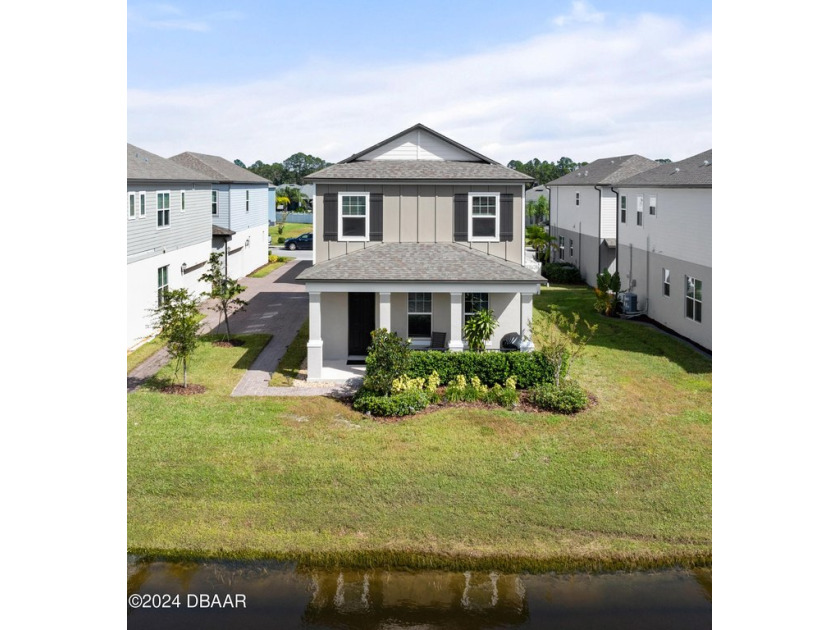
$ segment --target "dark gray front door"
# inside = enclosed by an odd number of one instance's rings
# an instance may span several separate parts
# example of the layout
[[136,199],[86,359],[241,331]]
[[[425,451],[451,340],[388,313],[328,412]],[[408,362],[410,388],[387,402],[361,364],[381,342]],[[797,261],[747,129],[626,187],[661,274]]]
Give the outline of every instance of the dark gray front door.
[[348,355],[365,355],[370,344],[370,333],[375,329],[375,293],[348,293]]

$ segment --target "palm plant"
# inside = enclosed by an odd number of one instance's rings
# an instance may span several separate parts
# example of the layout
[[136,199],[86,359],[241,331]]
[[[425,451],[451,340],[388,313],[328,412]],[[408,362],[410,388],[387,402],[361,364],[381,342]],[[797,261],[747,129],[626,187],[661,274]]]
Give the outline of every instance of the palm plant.
[[551,247],[556,245],[556,237],[550,236],[541,225],[531,225],[526,228],[526,245],[535,250],[537,260],[543,263],[549,262],[549,255]]

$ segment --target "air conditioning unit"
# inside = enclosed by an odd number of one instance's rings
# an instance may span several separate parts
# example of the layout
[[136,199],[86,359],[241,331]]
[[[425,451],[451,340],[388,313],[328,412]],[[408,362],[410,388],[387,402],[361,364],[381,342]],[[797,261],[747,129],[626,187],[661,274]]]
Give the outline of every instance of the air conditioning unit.
[[622,293],[622,309],[624,313],[632,313],[637,311],[637,294],[629,292]]

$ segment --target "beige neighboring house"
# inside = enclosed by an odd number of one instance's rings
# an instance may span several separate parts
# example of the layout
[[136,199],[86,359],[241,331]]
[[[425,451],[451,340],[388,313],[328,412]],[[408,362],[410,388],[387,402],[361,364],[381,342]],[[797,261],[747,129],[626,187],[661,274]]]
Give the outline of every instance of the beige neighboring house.
[[463,325],[477,310],[490,308],[500,325],[486,346],[498,350],[503,335],[513,332],[528,337],[534,297],[546,280],[525,267],[524,226],[525,185],[533,178],[505,167],[419,123],[336,164],[309,175],[306,180],[314,184],[314,265],[298,276],[305,284],[310,300],[309,340],[307,346],[309,380],[325,380],[325,366],[341,368],[364,357],[372,329],[387,328],[410,340],[415,348],[429,347],[434,333],[443,334],[449,351],[464,350]]

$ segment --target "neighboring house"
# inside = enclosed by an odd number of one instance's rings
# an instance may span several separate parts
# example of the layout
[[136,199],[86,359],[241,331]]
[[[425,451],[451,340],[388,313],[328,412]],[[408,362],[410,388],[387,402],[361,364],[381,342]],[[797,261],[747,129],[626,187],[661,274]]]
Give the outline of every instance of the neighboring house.
[[236,165],[222,157],[191,152],[185,152],[169,158],[175,162],[210,177],[213,181],[212,218],[213,225],[218,229],[214,231],[214,248],[219,251],[226,250],[227,272],[229,277],[237,279],[268,263],[268,215],[266,209],[267,199],[273,199],[274,193],[269,192],[270,181]]
[[618,263],[623,289],[628,289],[637,295],[638,307],[652,319],[708,349],[712,349],[712,149],[678,162],[664,164],[625,179],[616,186],[621,200],[621,210],[618,227]]
[[273,225],[276,220],[276,186],[272,183],[268,183],[267,213],[268,211],[267,218],[269,226]]
[[[525,194],[526,209],[527,211],[528,203],[532,201],[536,203],[540,197],[545,197],[546,201],[550,203],[549,190],[545,185],[539,185],[527,190]],[[526,225],[532,225],[537,223],[536,217],[529,216],[526,212]],[[549,216],[544,216],[543,221],[547,220]]]
[[552,254],[552,260],[570,262],[579,268],[582,277],[590,286],[595,286],[597,274],[606,268],[612,272],[616,270],[616,222],[619,209],[617,205],[618,197],[613,187],[618,181],[658,166],[657,162],[638,155],[627,155],[600,159],[548,183],[550,194],[550,234],[556,239]]
[[528,337],[534,296],[545,279],[524,267],[524,193],[530,177],[510,169],[422,125],[418,124],[306,178],[317,186],[314,195],[314,265],[300,274],[310,297],[309,340],[307,347],[309,380],[320,380],[325,363],[342,366],[365,355],[373,328],[387,328],[412,341],[414,347],[429,347],[433,332],[444,333],[449,350],[463,350],[463,322],[480,309],[491,309],[499,324],[487,347],[498,349],[505,333],[516,332]]
[[211,178],[167,159],[129,144],[127,148],[127,198],[126,202],[128,307],[127,346],[132,348],[153,334],[151,309],[159,303],[165,289],[185,288],[197,295],[206,288],[198,279],[208,258],[211,247]]

